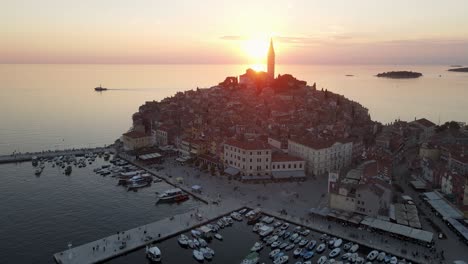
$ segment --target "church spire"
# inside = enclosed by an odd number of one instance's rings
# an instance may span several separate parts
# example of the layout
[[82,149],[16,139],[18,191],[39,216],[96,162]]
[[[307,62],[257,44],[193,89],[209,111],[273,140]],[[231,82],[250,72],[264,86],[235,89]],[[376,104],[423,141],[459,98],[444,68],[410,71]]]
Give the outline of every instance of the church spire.
[[270,46],[268,52],[267,71],[269,77],[273,79],[275,75],[275,53],[273,45],[273,40],[271,37],[270,42]]

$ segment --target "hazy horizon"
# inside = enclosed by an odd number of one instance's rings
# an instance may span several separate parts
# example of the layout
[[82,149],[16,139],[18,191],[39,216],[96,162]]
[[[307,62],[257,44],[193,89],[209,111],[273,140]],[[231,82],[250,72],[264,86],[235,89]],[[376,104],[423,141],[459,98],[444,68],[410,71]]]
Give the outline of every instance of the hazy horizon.
[[47,0],[35,2],[21,0],[4,3],[0,13],[2,22],[0,26],[0,63],[109,64],[258,64],[263,62],[269,38],[274,38],[278,64],[396,64],[400,65],[415,64],[468,64],[468,29],[467,2],[459,0],[441,1],[405,1],[377,2],[369,0],[356,2],[335,0],[326,2],[298,0],[282,1],[239,1],[235,2],[203,1],[168,2],[141,0],[135,3],[124,1],[69,1]]

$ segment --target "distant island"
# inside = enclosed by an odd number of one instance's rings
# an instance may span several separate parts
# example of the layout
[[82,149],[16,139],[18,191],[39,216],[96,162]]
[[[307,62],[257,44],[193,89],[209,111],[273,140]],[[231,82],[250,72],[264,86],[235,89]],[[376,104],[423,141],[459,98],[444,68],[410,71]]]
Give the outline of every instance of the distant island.
[[418,78],[422,76],[422,73],[409,71],[390,71],[392,72],[388,72],[380,73],[376,75],[377,77],[392,78],[399,79],[414,78]]
[[468,67],[461,67],[463,68],[458,68],[450,69],[447,71],[458,72],[468,72]]

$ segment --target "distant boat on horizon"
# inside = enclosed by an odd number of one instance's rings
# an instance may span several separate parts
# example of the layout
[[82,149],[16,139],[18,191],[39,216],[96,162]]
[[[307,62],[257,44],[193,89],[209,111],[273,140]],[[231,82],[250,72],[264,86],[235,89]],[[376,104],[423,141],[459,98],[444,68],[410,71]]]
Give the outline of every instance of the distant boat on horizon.
[[96,92],[97,90],[99,92],[108,90],[108,88],[101,87],[103,86],[101,85],[98,87],[94,88]]

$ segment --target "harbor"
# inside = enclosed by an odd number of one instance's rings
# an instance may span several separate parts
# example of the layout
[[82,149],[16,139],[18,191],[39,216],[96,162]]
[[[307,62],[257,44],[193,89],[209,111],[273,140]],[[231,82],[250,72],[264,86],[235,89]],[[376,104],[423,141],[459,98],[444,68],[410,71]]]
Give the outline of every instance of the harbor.
[[25,162],[30,161],[35,158],[40,159],[45,159],[57,157],[62,156],[83,156],[90,153],[95,154],[109,152],[113,151],[113,149],[108,147],[99,147],[95,148],[90,148],[70,149],[64,150],[46,151],[26,153],[16,153],[9,155],[0,155],[0,164],[8,163]]
[[181,214],[172,216],[149,224],[124,231],[120,231],[107,237],[59,252],[54,255],[54,259],[57,263],[64,264],[70,264],[77,263],[81,264],[90,263],[99,263],[119,256],[143,247],[148,244],[165,240],[180,233],[204,224],[215,218],[228,214],[234,210],[239,209],[239,205],[234,202],[225,201],[222,205],[205,205],[191,211]]

